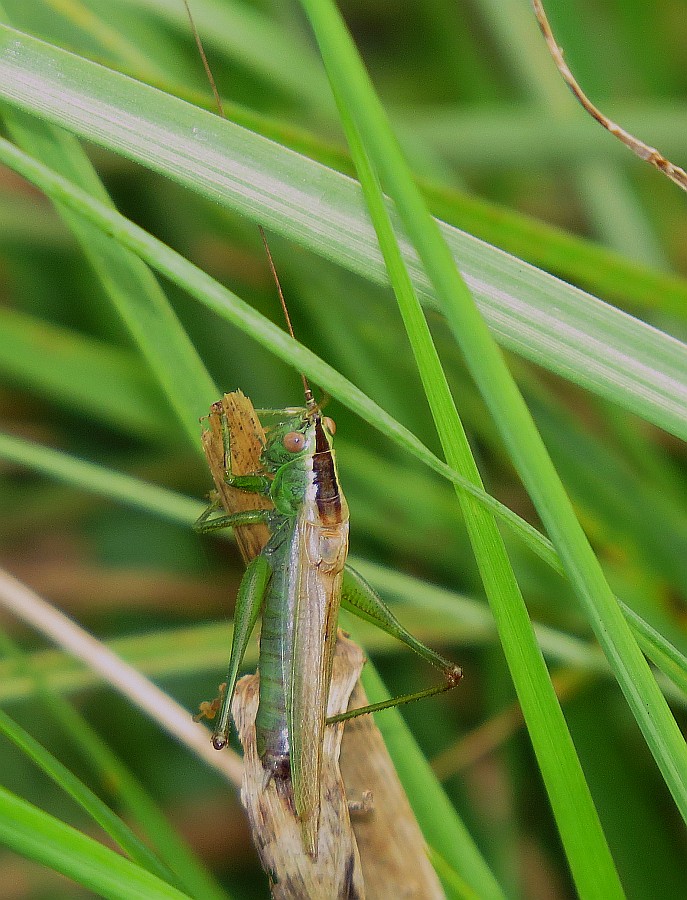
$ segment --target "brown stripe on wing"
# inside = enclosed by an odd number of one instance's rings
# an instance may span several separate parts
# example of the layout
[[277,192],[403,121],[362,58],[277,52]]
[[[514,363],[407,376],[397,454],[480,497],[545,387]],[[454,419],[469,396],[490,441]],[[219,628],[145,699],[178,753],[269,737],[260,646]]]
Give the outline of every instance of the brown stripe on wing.
[[323,524],[328,525],[339,524],[342,520],[342,514],[341,495],[332,452],[330,444],[319,417],[315,420],[316,451],[312,459],[313,472],[316,489],[316,502]]

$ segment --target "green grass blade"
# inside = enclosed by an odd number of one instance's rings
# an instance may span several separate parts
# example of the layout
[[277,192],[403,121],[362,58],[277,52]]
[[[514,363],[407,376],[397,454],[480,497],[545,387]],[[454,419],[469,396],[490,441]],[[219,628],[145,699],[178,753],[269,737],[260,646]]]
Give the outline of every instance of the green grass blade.
[[[175,423],[163,394],[152,383],[145,366],[133,353],[5,307],[0,307],[0,328],[3,338],[0,342],[0,368],[11,380],[61,405],[131,434],[158,441],[169,434]],[[90,373],[88,378],[83,377],[84,372]]]
[[0,787],[0,842],[15,852],[58,871],[101,896],[113,900],[157,900],[182,900],[188,896],[116,853]]
[[[607,843],[559,704],[495,521],[469,497],[459,496],[469,534],[529,731],[575,880],[582,894],[592,896],[594,880],[606,896],[622,894]],[[305,3],[321,45],[352,153],[424,387],[447,460],[450,465],[481,486],[481,480],[422,311],[401,256],[377,179],[371,167],[346,98],[341,91],[341,79],[346,77],[344,68],[334,64],[327,50],[333,46],[321,40],[322,20]],[[461,872],[476,890],[478,886],[461,866]],[[416,785],[416,794],[423,794],[422,785]],[[593,875],[588,862],[594,858]]]
[[[683,817],[687,820],[687,750],[685,742],[594,556],[524,403],[463,280],[456,269],[451,253],[420,197],[349,36],[335,9],[325,2],[304,2],[313,23],[328,67],[338,67],[336,82],[354,116],[368,153],[381,174],[385,188],[394,199],[407,233],[411,236],[441,299],[449,324],[517,468],[560,555],[571,582],[667,784]],[[592,876],[593,868],[586,866],[582,873],[589,895],[599,895]]]
[[687,696],[687,661],[682,653],[661,634],[633,610],[621,601],[621,607],[627,619],[634,631],[635,636],[645,653],[660,670]]
[[23,466],[28,466],[41,473],[60,482],[77,486],[90,492],[144,511],[151,512],[169,521],[191,525],[206,508],[206,503],[189,498],[170,490],[61,452],[12,435],[0,433],[0,457]]
[[[184,432],[194,448],[200,451],[197,439],[197,422],[218,394],[196,351],[151,272],[137,257],[111,240],[92,224],[57,204],[57,210],[72,231],[101,281],[104,289],[123,320],[162,388],[172,409],[176,412]],[[35,154],[104,203],[112,203],[84,151],[72,136],[16,111],[6,110],[4,118],[9,131],[20,146]],[[0,4],[0,19],[6,17]]]
[[125,824],[91,791],[58,760],[0,709],[0,731],[35,762],[41,769],[70,795],[105,831],[133,861],[153,874],[167,881],[171,880],[171,874]]
[[[0,98],[49,120],[61,122],[73,131],[164,173],[212,199],[381,285],[388,282],[357,186],[349,179],[187,103],[0,25]],[[685,371],[687,352],[683,344],[625,315],[598,300],[446,225],[442,229],[492,329],[503,345],[620,404],[679,436],[687,436]],[[421,299],[436,303],[436,294],[408,244],[401,243],[412,277]]]
[[527,544],[540,555],[547,556],[551,549],[534,528],[437,458],[417,438],[335,370],[237,297],[176,253],[114,211],[102,205],[4,140],[0,139],[0,158],[61,202],[72,206],[104,230],[116,234],[119,240],[168,277],[197,297],[221,316],[239,327],[289,365],[301,371],[368,422],[467,493],[477,497],[503,519],[514,525]]

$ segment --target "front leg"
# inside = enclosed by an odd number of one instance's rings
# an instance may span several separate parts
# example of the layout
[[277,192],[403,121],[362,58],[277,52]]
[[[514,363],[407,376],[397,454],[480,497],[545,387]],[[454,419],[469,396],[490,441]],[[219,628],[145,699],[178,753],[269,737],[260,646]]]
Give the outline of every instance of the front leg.
[[[224,470],[223,481],[229,486],[239,490],[268,496],[270,491],[271,479],[261,472],[234,474],[231,468],[232,453],[231,444],[231,432],[228,417],[223,411],[220,416],[220,424],[224,456]],[[250,401],[247,401],[251,409]]]
[[272,510],[256,509],[244,510],[229,514],[213,516],[215,512],[221,508],[219,503],[215,502],[208,507],[195,522],[193,527],[196,532],[204,534],[231,527],[268,523]]
[[[194,530],[204,534],[225,528],[266,523],[267,519],[267,511],[263,509],[239,511],[233,514],[212,516],[221,506],[219,500],[215,500],[201,515],[194,524]],[[259,473],[239,475],[235,475],[229,470],[225,470],[223,480],[229,486],[235,489],[269,497],[272,480],[265,475]]]
[[226,470],[224,477],[224,482],[230,487],[250,493],[254,493],[269,496],[272,483],[272,479],[265,475],[260,473],[240,475],[234,475],[230,470]]

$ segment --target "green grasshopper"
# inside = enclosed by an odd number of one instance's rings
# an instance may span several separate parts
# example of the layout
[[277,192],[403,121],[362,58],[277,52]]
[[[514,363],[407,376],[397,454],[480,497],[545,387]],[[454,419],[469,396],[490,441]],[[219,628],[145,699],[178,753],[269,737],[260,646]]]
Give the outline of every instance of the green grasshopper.
[[[238,592],[229,669],[211,742],[217,750],[228,744],[231,704],[242,659],[258,616],[262,613],[259,662],[260,682],[256,732],[257,750],[267,773],[276,779],[290,780],[305,849],[316,859],[319,821],[321,754],[325,725],[449,690],[462,678],[462,669],[418,641],[402,626],[369,584],[346,564],[349,526],[348,507],[340,486],[333,445],[334,422],[322,414],[304,375],[305,407],[283,410],[276,425],[269,430],[261,458],[263,472],[235,476],[228,466],[224,481],[233,488],[263,495],[272,501],[274,509],[241,511],[230,515],[214,515],[216,504],[209,507],[196,524],[197,531],[208,532],[227,527],[266,523],[271,535],[262,552],[249,563]],[[446,681],[436,687],[351,711],[326,720],[326,713],[340,605],[400,640],[443,673]],[[212,719],[216,710],[207,703],[203,714]],[[277,285],[289,328],[293,333],[277,278]],[[225,459],[230,459],[229,436],[225,433]],[[276,273],[265,243],[275,280]]]
[[[266,523],[271,535],[262,552],[248,563],[237,597],[229,670],[218,701],[202,704],[199,718],[214,718],[220,708],[211,740],[218,751],[228,744],[232,701],[242,660],[258,617],[262,613],[259,664],[260,680],[256,732],[257,751],[268,774],[278,780],[290,781],[304,846],[313,859],[317,857],[320,804],[321,753],[326,725],[446,691],[462,679],[462,669],[429,648],[408,633],[369,584],[346,564],[349,526],[348,506],[340,487],[332,441],[335,429],[333,420],[323,416],[303,373],[305,407],[282,410],[277,424],[269,430],[261,458],[262,472],[235,476],[227,467],[224,480],[230,487],[268,497],[275,507],[214,516],[218,504],[212,504],[195,524],[200,533],[231,527]],[[340,605],[393,636],[443,672],[445,681],[439,686],[326,718]],[[195,40],[221,116],[225,116],[220,98],[187,0],[183,0]],[[290,335],[295,337],[284,297],[264,232],[259,228]],[[227,421],[223,415],[225,461],[231,458]]]

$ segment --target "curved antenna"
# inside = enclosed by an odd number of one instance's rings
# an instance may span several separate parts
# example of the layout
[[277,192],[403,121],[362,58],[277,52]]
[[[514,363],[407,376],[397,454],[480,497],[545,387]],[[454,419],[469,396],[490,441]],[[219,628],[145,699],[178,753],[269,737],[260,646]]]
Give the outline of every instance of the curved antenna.
[[[295,336],[283,292],[274,263],[264,230],[260,224],[258,226],[265,249],[273,278],[277,288],[280,301],[290,336],[295,340]],[[313,412],[316,406],[313,395],[306,377],[301,371],[300,375],[303,383],[306,406],[309,412]]]
[[194,39],[208,80],[215,100],[220,117],[226,118],[220,95],[205,52],[200,35],[197,29],[189,4],[188,0],[183,0],[189,20]]
[[[205,52],[200,35],[195,24],[188,0],[183,0],[197,48],[221,118],[226,118],[220,95]],[[280,301],[290,336],[296,340],[285,299],[266,237],[262,225],[258,226],[267,256],[272,275],[277,288]],[[315,401],[306,377],[301,371],[300,375],[303,383],[306,407],[311,414],[319,408]]]

